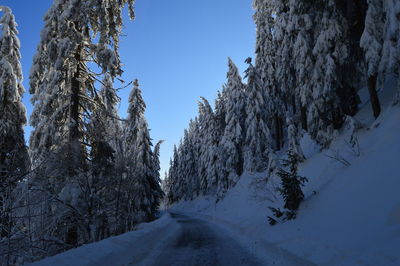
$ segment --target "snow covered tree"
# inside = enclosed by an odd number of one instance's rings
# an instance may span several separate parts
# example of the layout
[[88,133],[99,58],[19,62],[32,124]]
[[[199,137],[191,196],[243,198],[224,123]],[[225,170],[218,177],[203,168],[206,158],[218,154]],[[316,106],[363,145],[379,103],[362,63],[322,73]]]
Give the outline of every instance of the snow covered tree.
[[315,8],[316,3],[305,0],[299,1],[290,1],[290,6],[292,21],[295,34],[293,48],[293,57],[291,60],[295,62],[294,67],[294,73],[296,77],[295,89],[294,93],[296,101],[297,113],[293,113],[289,119],[293,121],[294,124],[301,124],[302,128],[307,131],[308,127],[307,121],[308,107],[312,102],[312,82],[311,73],[312,75],[315,60],[313,56],[314,34],[315,21],[313,20],[316,7]]
[[17,24],[10,8],[4,6],[0,6],[0,113],[0,261],[4,262],[4,265],[13,265],[15,254],[19,243],[18,238],[14,236],[16,232],[15,227],[17,216],[15,212],[14,205],[16,198],[15,189],[25,176],[29,170],[30,164],[27,148],[25,144],[24,133],[23,127],[26,123],[26,112],[25,107],[22,102],[22,97],[25,90],[22,84],[22,71],[20,61],[21,57],[20,52],[20,43],[18,37]]
[[133,83],[133,87],[129,97],[128,117],[126,122],[125,131],[126,153],[126,157],[131,159],[135,157],[136,151],[135,143],[138,137],[139,125],[140,121],[143,116],[145,111],[146,105],[142,97],[140,88],[139,87],[139,83],[137,79]]
[[299,140],[301,136],[301,134],[298,129],[293,120],[288,116],[286,122],[288,126],[288,148],[291,152],[293,155],[297,157],[298,161],[302,162],[305,158],[305,157],[302,150],[300,146]]
[[288,170],[280,169],[277,175],[281,178],[282,186],[279,190],[283,197],[285,201],[284,209],[285,208],[291,211],[295,211],[298,209],[301,202],[304,198],[304,195],[301,188],[307,180],[308,182],[307,178],[299,176],[297,172],[298,164],[299,162],[295,155],[289,150],[287,154],[288,156],[287,160],[283,160],[283,166],[289,168]]
[[368,88],[372,107],[375,118],[379,116],[381,109],[379,99],[376,88],[379,73],[378,70],[382,55],[382,51],[384,28],[384,19],[383,0],[368,0],[368,7],[366,19],[364,32],[361,39],[360,44],[365,52],[365,59],[367,66],[368,84]]
[[217,97],[215,101],[214,122],[212,137],[213,147],[212,162],[214,166],[213,169],[216,170],[212,173],[210,173],[210,177],[214,177],[209,182],[210,188],[212,188],[215,195],[216,194],[223,189],[221,189],[223,183],[221,182],[225,177],[225,172],[224,163],[225,165],[224,156],[224,151],[222,147],[221,142],[226,126],[226,120],[225,122],[226,112],[226,93],[225,89],[221,92],[219,91]]
[[[127,176],[121,186],[123,191],[123,195],[121,201],[121,213],[124,217],[124,220],[120,230],[123,231],[132,229],[137,221],[136,212],[137,210],[135,200],[134,189],[139,189],[140,183],[136,183],[136,163],[138,151],[137,143],[139,139],[139,130],[142,125],[142,121],[145,111],[146,106],[141,94],[137,78],[133,83],[133,87],[130,93],[129,97],[128,116],[126,121],[124,130],[125,132],[124,141],[127,172]],[[139,197],[146,196],[144,195],[139,195]],[[135,188],[136,185],[139,188]]]
[[245,87],[239,74],[238,69],[230,58],[228,61],[229,70],[227,74],[227,82],[224,88],[226,95],[226,101],[225,105],[226,111],[225,121],[226,125],[223,136],[220,143],[221,149],[223,149],[224,157],[224,167],[225,175],[219,180],[221,188],[221,193],[225,193],[226,190],[236,184],[239,177],[243,171],[243,151],[245,135],[244,127],[246,118],[245,113],[245,97],[244,95]]
[[70,151],[69,159],[71,173],[83,167],[85,147],[82,146],[82,138],[84,138],[84,111],[90,111],[90,102],[87,98],[91,98],[94,93],[93,82],[93,75],[87,66],[87,62],[95,58],[96,62],[103,72],[108,72],[112,78],[122,72],[118,52],[118,40],[122,25],[121,12],[125,4],[133,5],[133,0],[115,2],[110,0],[94,1],[87,3],[71,0],[55,1],[45,17],[45,25],[31,71],[30,80],[30,91],[33,95],[32,102],[35,107],[32,114],[31,123],[34,128],[30,142],[35,165],[39,164],[47,153],[64,146]]
[[337,92],[340,99],[342,110],[345,115],[354,116],[358,110],[358,106],[360,102],[360,99],[357,93],[360,83],[365,81],[365,74],[364,53],[363,49],[360,46],[360,40],[364,31],[364,25],[367,7],[367,0],[335,0],[334,3],[338,11],[344,19],[344,21],[347,26],[346,35],[347,47],[349,56],[343,65],[339,69],[339,76],[341,80],[341,85]]
[[274,120],[274,125],[275,131],[273,136],[276,141],[276,150],[282,149],[286,138],[285,126],[285,116],[288,111],[293,114],[296,113],[295,88],[296,77],[294,73],[294,61],[290,59],[293,58],[294,47],[294,43],[296,36],[294,25],[292,21],[291,11],[288,0],[283,1],[271,1],[269,5],[272,12],[270,16],[274,16],[275,18],[274,23],[270,23],[267,27],[271,27],[275,51],[274,65],[274,76],[273,80],[275,84],[270,87],[274,90],[269,93],[269,105],[273,108]]
[[163,195],[160,185],[160,179],[155,173],[154,164],[154,160],[151,148],[151,142],[145,119],[141,119],[139,126],[138,137],[136,144],[136,148],[137,154],[134,163],[135,162],[132,180],[132,192],[135,215],[135,222],[137,223],[145,221],[149,221],[154,218],[162,197]]
[[278,54],[277,49],[278,45],[277,34],[277,28],[279,30],[279,25],[280,21],[276,19],[277,13],[282,9],[281,2],[277,1],[256,0],[252,3],[255,10],[254,19],[257,26],[256,51],[256,58],[255,67],[260,76],[262,89],[266,91],[266,99],[264,99],[266,106],[265,114],[267,118],[268,127],[272,130],[271,135],[275,142],[275,150],[279,150],[283,147],[284,137],[284,120],[283,120],[286,110],[284,103],[284,97],[277,78],[276,70],[278,66]]
[[146,107],[141,95],[141,91],[137,80],[135,80],[133,89],[130,95],[129,100],[127,127],[126,149],[127,153],[126,157],[128,161],[127,192],[126,196],[128,200],[127,213],[128,217],[127,224],[130,231],[136,223],[150,220],[154,218],[157,209],[163,196],[163,193],[160,186],[160,180],[157,167],[155,163],[155,159],[151,147],[152,145],[146,120],[144,116],[145,108]]
[[0,19],[1,34],[0,39],[0,112],[0,174],[1,178],[0,191],[0,199],[5,190],[11,190],[27,171],[29,167],[29,160],[24,138],[24,131],[23,127],[26,123],[26,109],[22,102],[22,96],[25,91],[22,82],[23,76],[20,61],[21,57],[20,52],[20,43],[17,36],[18,32],[14,16],[9,8],[4,6],[0,6],[0,11],[3,13]]
[[91,161],[93,165],[92,169],[95,175],[103,175],[108,176],[107,170],[108,171],[115,166],[110,167],[108,160],[112,159],[114,162],[114,154],[119,146],[115,136],[121,136],[122,130],[120,125],[116,106],[119,101],[119,99],[113,87],[110,77],[107,75],[103,82],[103,87],[99,94],[99,99],[97,99],[97,105],[93,107],[93,110],[88,130],[89,130],[89,139],[91,146],[90,153],[91,151]]
[[266,92],[263,88],[260,77],[253,65],[249,61],[249,67],[246,71],[247,78],[246,103],[245,109],[246,117],[244,128],[245,130],[244,167],[248,172],[259,172],[265,170],[268,163],[268,157],[271,146],[271,140],[270,131],[268,127],[266,111],[267,107],[265,101],[267,99]]
[[198,119],[199,123],[199,134],[198,138],[200,142],[199,151],[199,166],[200,190],[203,194],[207,194],[210,189],[211,189],[213,181],[213,176],[215,173],[214,164],[215,143],[213,142],[214,120],[214,114],[212,108],[209,103],[205,98],[201,97],[202,100],[199,104],[199,115]]
[[178,174],[179,160],[178,150],[176,146],[177,145],[174,145],[173,152],[173,156],[170,162],[170,164],[168,176],[169,180],[167,183],[169,186],[167,197],[168,198],[168,202],[171,204],[180,200],[182,196],[178,194],[178,184],[179,178]]
[[[379,68],[380,72],[389,75],[396,75],[399,80],[400,78],[400,16],[400,3],[396,0],[388,0],[384,2],[384,7],[383,5],[385,16],[384,39],[382,51],[382,57]],[[398,85],[398,89],[394,100],[394,104],[400,97],[400,85]],[[400,84],[400,82],[398,79],[398,84]]]
[[189,127],[185,133],[180,146],[179,147],[179,167],[178,169],[179,177],[181,180],[181,189],[180,194],[184,196],[183,198],[187,200],[192,199],[200,195],[201,191],[202,175],[201,166],[203,162],[202,153],[202,144],[200,127],[199,118],[197,117],[189,122]]
[[45,24],[30,73],[30,90],[34,107],[30,121],[34,128],[30,140],[34,170],[27,186],[28,191],[35,187],[36,198],[41,199],[36,208],[41,213],[34,213],[34,218],[28,218],[20,228],[26,227],[26,223],[34,224],[30,238],[38,241],[35,245],[31,258],[43,257],[87,242],[92,240],[87,210],[88,202],[92,199],[85,197],[92,194],[87,192],[88,186],[83,186],[91,177],[91,152],[100,151],[100,146],[92,149],[89,135],[92,116],[99,101],[95,87],[95,80],[102,80],[107,74],[111,80],[122,73],[118,50],[119,38],[122,28],[122,11],[125,5],[129,6],[132,19],[134,0],[115,1],[111,0],[88,1],[66,0],[56,0],[44,17]]
[[[159,140],[154,147],[153,154],[153,161],[154,165],[153,168],[155,179],[162,185],[160,174],[160,168],[161,170],[160,163],[160,153],[161,145],[163,144],[164,140]],[[163,197],[165,196],[163,193]],[[162,190],[163,192],[163,189]]]
[[[298,162],[299,164],[298,156],[294,154],[291,150],[288,150],[287,155],[287,159],[283,159],[283,166],[288,168],[287,170],[280,168],[277,174],[281,180],[281,187],[277,189],[282,196],[285,202],[284,207],[287,211],[283,212],[278,208],[270,208],[278,219],[283,216],[283,220],[290,220],[296,218],[296,211],[298,210],[300,203],[304,200],[304,195],[301,188],[308,180],[307,178],[298,175]],[[276,219],[269,217],[270,224],[272,225],[276,223]]]
[[118,114],[117,105],[119,100],[109,75],[105,75],[105,79],[102,82],[102,88],[98,94],[91,116],[91,120],[88,126],[88,141],[91,146],[89,155],[90,159],[90,171],[87,175],[86,181],[82,186],[86,198],[91,199],[86,201],[88,222],[90,230],[91,241],[98,241],[110,235],[110,233],[117,233],[118,229],[114,226],[119,223],[118,201],[120,194],[119,184],[123,174],[124,166],[122,163],[122,130]]
[[274,24],[275,24],[273,16],[274,14],[274,10],[271,1],[263,0],[255,0],[253,3],[253,8],[255,9],[255,13],[253,17],[255,23],[257,27],[256,46],[256,62],[255,62],[257,70],[260,74],[260,76],[262,83],[266,83],[268,85],[274,85],[269,82],[274,75],[274,66],[276,51],[273,40],[273,35],[272,35]]
[[225,126],[224,119],[223,108],[223,100],[220,98],[216,101],[215,112],[212,109],[208,101],[203,98],[203,101],[206,107],[208,118],[206,119],[207,123],[207,136],[206,141],[204,144],[203,150],[208,150],[205,154],[206,158],[205,157],[206,164],[207,187],[203,193],[207,195],[215,195],[217,191],[218,187],[218,183],[220,171],[218,170],[222,169],[222,163],[220,154],[221,150],[219,147],[219,143]]
[[343,111],[339,95],[339,91],[343,89],[340,69],[344,64],[349,56],[348,51],[348,43],[346,40],[347,25],[344,19],[337,10],[333,0],[327,0],[318,14],[316,18],[319,23],[316,29],[317,35],[313,50],[313,54],[315,58],[314,70],[312,74],[312,94],[313,100],[309,110],[308,121],[310,135],[324,146],[328,144],[332,138],[334,130],[340,128],[343,123]]

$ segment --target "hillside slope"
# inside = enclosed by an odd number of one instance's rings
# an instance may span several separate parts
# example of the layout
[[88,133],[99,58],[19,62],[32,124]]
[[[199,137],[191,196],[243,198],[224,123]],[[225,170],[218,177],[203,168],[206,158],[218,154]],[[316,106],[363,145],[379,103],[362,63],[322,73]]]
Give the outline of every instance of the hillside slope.
[[[317,153],[314,149],[307,149],[308,160],[299,166],[300,175],[310,178],[304,189],[306,198],[301,206],[296,220],[272,226],[267,223],[267,216],[271,215],[267,206],[283,206],[282,201],[274,189],[279,183],[279,179],[275,177],[266,185],[262,173],[256,175],[244,174],[237,185],[229,191],[224,199],[217,203],[211,197],[202,197],[189,202],[180,202],[171,208],[176,211],[196,213],[221,224],[235,228],[250,238],[254,239],[255,246],[260,239],[265,242],[284,249],[312,262],[321,265],[400,265],[400,195],[398,191],[400,184],[400,108],[391,106],[390,101],[392,94],[389,90],[380,94],[383,103],[386,107],[377,121],[370,119],[370,107],[366,101],[356,118],[364,124],[364,128],[359,130],[356,134],[359,144],[359,151],[351,149],[347,143],[350,132],[345,127],[329,149]],[[345,160],[344,164],[329,157],[337,157]],[[310,148],[310,141],[305,141]]]

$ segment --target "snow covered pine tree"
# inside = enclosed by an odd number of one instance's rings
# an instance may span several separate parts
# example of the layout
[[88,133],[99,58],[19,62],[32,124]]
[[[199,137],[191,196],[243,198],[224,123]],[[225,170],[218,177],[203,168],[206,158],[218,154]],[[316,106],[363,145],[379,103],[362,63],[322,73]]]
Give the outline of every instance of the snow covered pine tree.
[[224,156],[223,161],[225,162],[224,167],[225,174],[219,179],[219,194],[222,195],[237,182],[244,169],[243,150],[244,146],[245,132],[244,128],[246,116],[245,115],[245,87],[239,74],[239,70],[230,58],[228,60],[228,65],[229,69],[227,75],[227,82],[224,86],[224,92],[226,96],[225,108],[226,112],[225,120],[226,126],[220,144]]
[[151,141],[147,124],[144,114],[146,106],[141,95],[138,80],[134,80],[134,85],[129,98],[128,117],[126,127],[126,153],[128,172],[126,188],[126,199],[127,206],[125,206],[127,219],[127,230],[132,230],[135,224],[153,219],[159,205],[163,196],[163,192],[160,185],[160,180],[158,172],[159,168],[158,159],[154,156],[158,156],[159,144],[156,148],[157,155],[153,154]]
[[[294,154],[290,149],[287,153],[287,159],[283,159],[283,166],[288,167],[288,171],[282,168],[278,171],[277,175],[281,178],[281,186],[278,190],[285,201],[284,208],[288,210],[283,212],[278,208],[269,207],[277,218],[284,216],[282,220],[291,220],[296,218],[296,211],[298,210],[300,203],[304,200],[304,195],[301,188],[308,179],[304,177],[298,175],[297,171],[299,160],[297,154]],[[270,224],[273,225],[277,222],[274,218],[268,217]]]
[[368,7],[366,19],[364,32],[361,39],[360,44],[365,52],[365,60],[367,65],[368,83],[368,88],[372,107],[375,118],[377,118],[381,112],[381,108],[376,88],[378,79],[378,69],[382,53],[384,25],[383,0],[368,0]]
[[0,95],[0,260],[12,265],[13,252],[17,252],[14,247],[18,240],[12,237],[14,232],[13,227],[15,223],[16,216],[14,212],[14,190],[17,185],[27,173],[29,169],[29,162],[28,151],[25,143],[23,126],[26,124],[26,111],[22,101],[22,96],[25,90],[22,84],[22,73],[20,61],[21,57],[20,52],[20,43],[17,36],[18,32],[14,16],[9,8],[5,6],[0,6]]
[[[30,247],[29,262],[106,236],[108,229],[103,227],[108,223],[102,210],[94,211],[93,206],[96,192],[92,191],[99,175],[90,169],[95,165],[89,163],[97,150],[95,141],[89,134],[93,132],[90,128],[95,109],[102,105],[95,88],[95,80],[102,80],[107,74],[111,80],[122,73],[118,50],[119,38],[122,28],[122,9],[128,5],[132,19],[134,0],[124,0],[120,1],[108,0],[91,1],[59,0],[54,2],[44,18],[45,24],[30,73],[30,91],[34,108],[30,121],[34,129],[31,134],[30,145],[34,170],[26,183],[24,195],[30,199],[32,208],[26,207],[22,216],[29,217],[20,224],[20,228],[25,228],[31,242],[26,245]],[[100,69],[100,74],[94,73],[90,68],[93,62],[96,66],[96,70]]]

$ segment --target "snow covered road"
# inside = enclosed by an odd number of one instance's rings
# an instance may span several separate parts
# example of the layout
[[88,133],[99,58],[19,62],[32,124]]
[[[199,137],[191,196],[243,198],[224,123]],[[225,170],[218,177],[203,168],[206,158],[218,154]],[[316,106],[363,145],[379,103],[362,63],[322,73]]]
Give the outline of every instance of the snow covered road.
[[[243,233],[230,230],[227,224],[219,223],[210,217],[172,212],[164,214],[161,218],[150,223],[141,224],[137,230],[118,236],[109,238],[99,242],[86,245],[37,262],[32,264],[39,266],[78,266],[83,265],[88,266],[92,265],[101,266],[137,265],[142,266],[191,266],[195,265],[206,266],[267,265],[313,265],[308,262],[270,244],[258,242],[258,247],[254,247],[254,237],[243,236]],[[243,240],[243,237],[251,240]]]
[[179,230],[171,238],[164,242],[166,244],[160,247],[161,253],[153,257],[154,261],[147,265],[168,266],[173,265],[180,266],[197,265],[201,266],[206,265],[265,265],[251,254],[232,238],[214,229],[204,221],[189,217],[181,214],[171,213],[171,216],[179,226]]

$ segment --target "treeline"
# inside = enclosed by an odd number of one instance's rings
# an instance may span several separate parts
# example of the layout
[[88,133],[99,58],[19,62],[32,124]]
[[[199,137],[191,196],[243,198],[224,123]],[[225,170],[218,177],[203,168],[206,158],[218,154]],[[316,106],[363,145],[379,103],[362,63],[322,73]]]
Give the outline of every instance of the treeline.
[[144,113],[146,108],[137,79],[134,83],[129,99],[128,117],[122,120],[118,114],[119,98],[113,85],[122,73],[121,63],[118,50],[122,24],[122,9],[128,5],[130,17],[134,18],[134,0],[116,1],[112,0],[88,1],[62,0],[55,1],[44,17],[45,24],[30,73],[30,91],[34,108],[29,122],[33,128],[27,148],[25,144],[23,127],[27,121],[25,108],[22,103],[23,88],[18,36],[15,20],[9,8],[1,6],[0,66],[0,264],[9,265],[27,263],[91,242],[132,230],[136,224],[153,219],[163,195],[160,185],[159,166],[160,141],[153,149]]
[[[217,98],[213,110],[207,100],[202,98],[199,104],[199,114],[189,125],[179,146],[175,148],[165,182],[168,200],[171,203],[184,199],[189,200],[201,195],[216,195],[219,200],[228,189],[234,186],[244,171],[272,173],[276,171],[277,157],[281,150],[289,150],[300,160],[305,159],[298,141],[306,133],[323,148],[328,146],[348,117],[354,116],[357,112],[360,101],[357,91],[361,86],[368,86],[373,116],[379,117],[381,109],[377,88],[383,84],[386,76],[393,75],[398,79],[398,92],[400,89],[399,69],[400,57],[400,2],[396,0],[366,0],[362,1],[350,0],[255,0],[253,4],[255,10],[254,19],[257,28],[256,53],[255,66],[250,58],[245,61],[250,65],[245,72],[248,81],[244,83],[234,63],[230,59],[226,83]],[[394,102],[399,102],[399,97],[397,92]]]

